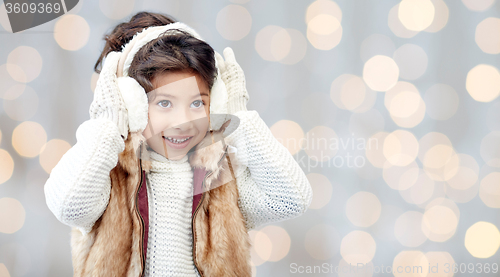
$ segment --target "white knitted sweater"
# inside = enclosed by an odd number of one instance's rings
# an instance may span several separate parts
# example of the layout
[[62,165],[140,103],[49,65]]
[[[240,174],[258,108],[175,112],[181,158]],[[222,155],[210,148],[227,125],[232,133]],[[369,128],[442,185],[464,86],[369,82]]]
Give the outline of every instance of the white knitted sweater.
[[[312,201],[312,189],[304,173],[287,149],[276,140],[267,126],[256,111],[239,111],[234,114],[240,119],[240,126],[225,139],[226,143],[237,148],[235,172],[239,196],[239,206],[249,230],[264,224],[293,218],[305,212]],[[125,145],[115,124],[107,119],[91,119],[81,124],[76,133],[77,142],[61,159],[52,171],[45,185],[45,194],[48,207],[62,223],[79,228],[83,233],[88,233],[97,219],[103,214],[109,200],[111,183],[109,173],[117,164],[119,153],[124,150]],[[192,203],[192,183],[193,173],[186,156],[178,161],[171,161],[152,151],[152,168],[147,177],[150,221],[146,268],[146,276],[197,276],[192,257],[191,215]]]

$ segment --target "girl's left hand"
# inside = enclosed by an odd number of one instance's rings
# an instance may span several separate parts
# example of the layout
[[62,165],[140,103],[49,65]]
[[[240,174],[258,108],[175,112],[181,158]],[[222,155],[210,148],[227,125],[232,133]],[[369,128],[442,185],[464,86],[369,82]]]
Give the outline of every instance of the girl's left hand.
[[221,73],[221,78],[225,84],[228,94],[228,113],[233,114],[239,111],[245,111],[247,110],[246,106],[249,99],[249,96],[246,87],[245,77],[242,69],[236,61],[235,56],[233,51],[230,47],[226,47],[223,52],[224,60],[219,53],[215,52],[215,55],[219,69]]

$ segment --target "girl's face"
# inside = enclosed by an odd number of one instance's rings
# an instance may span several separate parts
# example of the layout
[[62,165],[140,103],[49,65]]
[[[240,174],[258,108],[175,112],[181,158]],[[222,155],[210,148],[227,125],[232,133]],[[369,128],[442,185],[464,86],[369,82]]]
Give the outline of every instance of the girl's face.
[[209,89],[207,85],[197,73],[184,71],[182,72],[167,72],[157,76],[152,81],[155,89],[148,93],[149,110],[148,108],[149,117],[148,124],[143,134],[146,139],[149,146],[156,152],[171,160],[177,160],[183,157],[206,136],[209,126],[209,110],[210,104]]

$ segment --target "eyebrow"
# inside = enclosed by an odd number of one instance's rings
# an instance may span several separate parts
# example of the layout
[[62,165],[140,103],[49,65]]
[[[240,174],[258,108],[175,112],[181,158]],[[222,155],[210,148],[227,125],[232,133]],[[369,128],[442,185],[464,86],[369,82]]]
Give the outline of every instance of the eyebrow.
[[[156,95],[159,96],[165,96],[175,99],[177,99],[177,97],[173,95],[163,92],[160,92]],[[195,95],[191,98],[195,98],[199,96],[198,95],[204,96],[208,96],[210,95],[206,92],[200,92],[200,93],[201,94]]]

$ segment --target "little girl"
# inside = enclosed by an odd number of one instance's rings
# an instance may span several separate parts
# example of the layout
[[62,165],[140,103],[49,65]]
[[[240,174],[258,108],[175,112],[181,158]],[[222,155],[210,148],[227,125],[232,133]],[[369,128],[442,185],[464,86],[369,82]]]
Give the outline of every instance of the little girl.
[[[230,48],[224,50],[224,58],[217,53],[188,26],[162,14],[142,12],[132,17],[129,22],[119,24],[105,39],[106,45],[95,67],[102,66],[90,110],[90,119],[81,124],[76,133],[77,143],[61,158],[44,186],[48,207],[61,222],[73,227],[71,240],[74,276],[251,276],[249,230],[265,224],[296,217],[304,213],[312,201],[312,190],[304,173],[285,147],[278,142],[256,111],[246,111],[248,97],[243,73]],[[229,124],[238,126],[226,138],[222,135]]]

